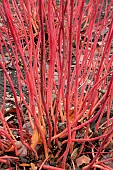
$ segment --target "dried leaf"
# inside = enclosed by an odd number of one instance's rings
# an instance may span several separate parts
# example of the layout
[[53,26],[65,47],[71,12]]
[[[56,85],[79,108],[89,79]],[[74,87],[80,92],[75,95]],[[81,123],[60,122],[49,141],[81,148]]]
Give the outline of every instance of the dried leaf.
[[34,163],[31,163],[31,167],[30,170],[37,170],[37,168]]
[[71,108],[69,112],[69,116],[70,122],[73,122],[74,118],[74,108]]
[[6,111],[6,113],[16,113],[16,108],[7,108]]
[[27,155],[27,150],[26,146],[23,145],[21,141],[16,141],[15,144],[17,147],[18,151],[18,155],[23,157]]
[[[27,150],[26,146],[23,145],[21,141],[16,141],[15,144],[17,148],[18,152],[18,155],[23,157],[27,155]],[[12,144],[11,147],[4,152],[13,152],[14,150],[14,146]]]
[[[35,129],[31,138],[31,148],[34,149],[35,149],[36,145],[38,144],[42,144],[42,140],[40,136],[40,133],[36,130]],[[44,126],[42,126],[42,130],[45,135],[45,130]]]
[[19,164],[19,166],[28,167],[32,166],[30,164],[22,163],[23,164]]
[[71,155],[71,159],[74,160],[75,160],[78,154],[78,148],[75,148]]
[[84,164],[87,165],[90,161],[91,159],[88,157],[84,155],[76,159],[76,163],[78,167]]
[[31,140],[31,148],[34,149],[35,149],[35,148],[39,141],[40,137],[40,135],[38,131],[36,130],[34,130]]
[[14,117],[14,115],[10,115],[5,117],[5,121],[7,121],[13,117]]

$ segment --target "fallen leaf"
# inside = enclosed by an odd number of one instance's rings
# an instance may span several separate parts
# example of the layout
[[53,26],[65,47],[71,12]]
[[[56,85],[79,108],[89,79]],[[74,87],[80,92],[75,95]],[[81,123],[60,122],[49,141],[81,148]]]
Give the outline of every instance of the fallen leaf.
[[36,167],[34,163],[31,163],[31,167],[30,170],[37,170],[37,165]]
[[19,166],[28,167],[32,166],[30,164],[22,163],[23,164],[19,164]]
[[74,108],[72,107],[69,112],[69,118],[70,122],[73,122],[74,118]]
[[24,145],[23,145],[21,141],[16,141],[15,144],[17,147],[18,151],[18,155],[23,157],[27,155],[27,147]]
[[87,165],[90,161],[91,159],[88,157],[84,155],[76,159],[76,163],[78,167],[84,164]]
[[72,153],[71,155],[71,159],[74,160],[75,160],[78,154],[78,148],[75,148]]
[[[36,129],[35,131],[34,129],[33,134],[31,138],[31,148],[34,149],[36,148],[37,144],[42,144],[42,140],[40,136],[40,134]],[[45,135],[45,130],[44,126],[42,126],[42,130]]]
[[13,116],[14,118],[14,115],[10,115],[5,117],[5,121],[9,121],[9,118],[10,120]]
[[7,108],[6,111],[6,113],[10,113],[8,114],[12,113],[16,113],[16,108]]
[[[15,144],[17,148],[18,152],[18,155],[23,157],[27,155],[27,150],[26,146],[23,145],[21,141],[16,141]],[[14,147],[15,146],[11,145],[10,148],[5,151],[6,152],[13,152],[14,151]]]
[[35,149],[36,145],[39,143],[40,135],[38,131],[36,130],[35,129],[31,138],[31,148],[34,149]]

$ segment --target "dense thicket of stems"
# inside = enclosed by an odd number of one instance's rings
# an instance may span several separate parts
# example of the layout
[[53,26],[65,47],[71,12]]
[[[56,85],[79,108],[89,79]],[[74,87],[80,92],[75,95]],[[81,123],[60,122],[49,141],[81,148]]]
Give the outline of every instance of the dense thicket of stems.
[[[101,142],[100,147],[96,148],[97,152],[91,162],[84,170],[97,166],[103,167],[106,165],[97,161],[96,161],[101,154],[102,150],[110,144],[113,134],[111,109],[113,109],[113,23],[113,0],[110,1],[100,0],[95,1],[91,0],[87,1],[81,0],[61,0],[58,2],[51,0],[46,1],[36,0],[17,0],[2,0],[0,3],[0,14],[1,18],[0,25],[0,67],[4,74],[4,93],[0,113],[0,122],[2,129],[0,126],[0,143],[2,152],[6,149],[5,140],[9,141],[14,147],[16,155],[18,154],[13,133],[16,131],[20,137],[20,141],[30,150],[34,153],[36,159],[38,159],[38,154],[36,151],[36,145],[40,143],[38,138],[41,138],[41,143],[44,147],[44,151],[46,160],[49,159],[49,150],[52,146],[52,142],[59,148],[59,141],[66,145],[65,151],[61,152],[60,157],[57,161],[59,168],[55,169],[65,169],[68,155],[72,153],[75,148],[75,143],[77,142],[81,144],[79,157],[84,151],[86,141],[92,144],[94,140]],[[5,121],[5,107],[7,95],[7,81],[10,86],[15,103],[18,123],[18,128],[14,127],[12,131],[7,121]],[[17,84],[15,84],[14,77],[9,73],[8,64],[10,63],[16,74],[16,78]],[[31,136],[30,140],[26,140],[23,127],[23,123]],[[34,145],[31,143],[35,133],[37,134],[36,141]],[[93,137],[93,130],[97,132],[98,137]],[[45,169],[51,169],[52,167],[42,164]],[[27,127],[27,120],[30,124],[31,132]],[[23,104],[27,111],[26,114],[23,110]],[[61,128],[61,124],[66,126],[65,128]],[[58,163],[62,160],[62,166]],[[0,161],[6,160],[1,157]],[[109,142],[107,143],[107,138],[109,138]],[[101,134],[98,133],[101,129]],[[91,128],[95,125],[94,129]],[[105,129],[105,133],[102,129]]]

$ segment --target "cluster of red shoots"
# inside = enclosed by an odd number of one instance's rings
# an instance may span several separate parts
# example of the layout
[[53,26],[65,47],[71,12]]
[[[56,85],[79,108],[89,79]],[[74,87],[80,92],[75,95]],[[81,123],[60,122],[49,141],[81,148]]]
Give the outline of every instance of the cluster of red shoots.
[[[73,152],[75,143],[80,143],[81,145],[79,155],[82,155],[85,147],[85,142],[89,142],[96,151],[91,153],[93,158],[87,166],[83,168],[84,170],[92,168],[112,169],[103,162],[110,162],[107,159],[99,161],[99,157],[112,141],[113,133],[113,121],[110,112],[113,105],[113,53],[113,0],[109,1],[99,0],[91,0],[87,1],[81,0],[61,0],[58,2],[51,0],[44,1],[40,0],[18,0],[20,1],[12,0],[2,0],[0,3],[0,14],[1,18],[0,23],[0,67],[3,71],[4,75],[4,93],[0,113],[0,118],[2,129],[0,126],[0,147],[2,152],[6,149],[6,145],[5,141],[9,141],[14,146],[15,154],[18,155],[18,151],[15,142],[14,134],[9,125],[5,119],[5,108],[7,93],[7,81],[9,84],[14,98],[19,129],[15,129],[20,137],[20,141],[30,150],[34,153],[36,159],[38,159],[38,154],[35,149],[36,146],[39,142],[39,138],[41,138],[41,144],[43,144],[44,148],[45,161],[40,168],[51,169],[65,169],[67,156]],[[59,165],[59,168],[46,165],[46,162],[49,158],[49,149],[50,151],[52,140],[57,147],[61,138],[66,139],[61,143],[66,145],[66,148],[57,161],[59,163],[62,159],[62,164]],[[22,121],[26,124],[25,118],[26,114],[32,130],[31,139],[32,140],[36,138],[36,143],[32,146],[30,141],[25,138]],[[17,86],[16,88],[13,80],[7,69],[8,68],[5,57],[4,47],[8,55],[9,60],[16,72]],[[7,158],[9,156],[0,156],[0,162],[8,163]],[[98,133],[98,137],[93,137],[91,127],[94,123],[94,130]],[[100,141],[100,146],[96,148],[93,143],[95,140]],[[65,124],[67,126],[59,132],[59,124]],[[25,114],[22,108],[23,104],[27,111]],[[23,89],[23,85],[27,90],[27,96]],[[102,133],[99,134],[99,129],[102,129]],[[78,136],[78,132],[83,134]],[[19,94],[16,93],[18,88]]]

